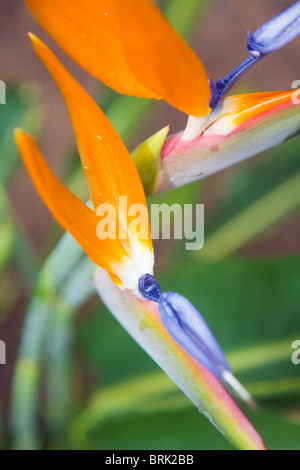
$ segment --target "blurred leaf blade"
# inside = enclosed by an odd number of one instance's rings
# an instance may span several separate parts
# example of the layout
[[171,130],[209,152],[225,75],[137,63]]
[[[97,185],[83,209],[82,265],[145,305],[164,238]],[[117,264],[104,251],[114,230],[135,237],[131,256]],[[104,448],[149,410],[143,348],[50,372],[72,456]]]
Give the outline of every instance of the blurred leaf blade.
[[[109,443],[104,437],[107,431],[111,438],[109,444],[111,449],[119,448],[124,449],[129,448],[125,438],[120,433],[112,434],[111,423],[114,427],[130,429],[132,439],[136,444],[140,440],[129,423],[140,420],[147,430],[145,434],[144,448],[149,449],[154,448],[163,449],[164,435],[159,424],[162,418],[173,421],[173,417],[178,420],[182,413],[196,416],[191,402],[183,395],[178,393],[172,381],[162,374],[159,373],[140,378],[140,382],[134,381],[119,385],[119,391],[115,388],[104,389],[93,395],[87,408],[71,421],[69,431],[69,440],[72,448],[92,449],[97,448],[105,449]],[[274,395],[289,392],[295,390],[299,393],[299,378],[295,378],[265,383],[248,383],[247,387],[256,397],[260,398],[273,393],[270,388],[275,387]],[[188,449],[205,449],[209,446],[205,439],[199,437],[197,431],[201,425],[201,417],[198,415],[198,426],[194,425],[194,432],[189,419],[189,427],[181,428],[181,436],[177,436],[177,440],[172,440],[173,449],[183,449],[186,434],[193,442]],[[282,423],[285,428],[291,426],[286,419],[278,413],[268,417],[268,411],[262,411],[254,417],[258,424],[262,420],[269,419],[273,422]],[[272,448],[278,439],[269,427],[268,432],[268,440]],[[285,442],[285,446],[292,448],[296,445],[296,449],[299,449],[299,443],[289,443]],[[144,424],[150,420],[154,422],[150,429]],[[223,449],[227,447],[225,443],[219,443],[218,448]],[[206,431],[210,434],[214,432],[212,426]],[[146,391],[150,385],[150,392]],[[172,426],[169,431],[172,435]],[[159,388],[156,392],[155,385]],[[281,435],[281,446],[283,440]],[[300,427],[296,433],[300,432]]]
[[0,106],[0,160],[0,179],[4,185],[8,184],[14,175],[15,170],[19,160],[18,154],[14,139],[14,128],[21,127],[28,131],[38,134],[43,124],[45,112],[40,104],[38,88],[28,83],[27,85],[13,86],[7,88],[7,98],[5,106]]
[[4,270],[5,267],[12,255],[15,243],[15,228],[11,217],[11,213],[7,196],[4,188],[0,182],[0,272]]
[[226,223],[216,231],[210,235],[202,252],[196,255],[213,260],[219,260],[227,257],[240,249],[277,224],[280,223],[300,208],[300,196],[299,192],[300,176],[300,172],[292,177],[275,189],[271,191],[250,206],[245,208],[241,213]]
[[36,255],[32,247],[24,233],[23,229],[17,219],[4,188],[0,182],[0,274],[6,267],[11,259],[15,259],[18,263],[21,269],[25,274],[27,284],[33,285],[36,280],[38,269],[38,263]]
[[182,0],[167,0],[164,10],[170,22],[174,25],[178,32],[186,37],[191,37],[193,30],[196,26],[195,17],[198,19],[197,24],[197,28],[199,25],[199,21],[200,17],[199,13],[205,13],[205,9],[207,8],[209,2],[206,0],[185,0],[185,8],[182,8]]
[[[40,442],[38,438],[37,423],[39,412],[39,402],[38,397],[39,383],[37,375],[31,372],[36,370],[41,371],[45,368],[47,347],[50,347],[54,356],[51,360],[57,365],[57,353],[61,352],[61,348],[69,353],[70,342],[64,340],[72,335],[72,324],[69,320],[61,322],[61,318],[68,320],[74,312],[78,306],[75,302],[83,302],[91,295],[92,285],[90,281],[93,265],[90,260],[85,257],[80,247],[69,235],[65,234],[52,255],[50,255],[43,267],[31,302],[28,306],[19,353],[14,376],[12,402],[10,418],[12,431],[14,438],[14,447],[20,449],[27,448],[30,442],[30,448],[40,448]],[[58,373],[61,378],[60,367],[65,369],[70,357],[66,354],[61,354],[58,368],[59,372],[50,374],[50,382],[55,379]],[[28,393],[25,401],[20,391],[24,386]],[[52,337],[53,322],[57,316],[59,320],[53,331],[56,335]],[[63,400],[65,397],[64,380],[60,388]],[[56,347],[52,348],[52,342],[56,339]],[[31,368],[24,368],[23,364],[30,364]],[[82,283],[83,277],[85,281],[85,292]],[[75,277],[69,276],[74,271]],[[79,296],[73,295],[80,292]],[[80,282],[80,290],[77,283]],[[54,401],[59,397],[55,396]]]

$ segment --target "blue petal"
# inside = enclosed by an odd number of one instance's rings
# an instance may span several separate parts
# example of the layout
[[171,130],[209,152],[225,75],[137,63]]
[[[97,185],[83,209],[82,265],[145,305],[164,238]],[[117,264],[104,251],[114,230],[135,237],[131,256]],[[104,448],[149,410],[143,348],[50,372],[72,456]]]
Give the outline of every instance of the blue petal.
[[250,53],[257,52],[262,54],[266,54],[272,51],[282,47],[294,39],[298,35],[300,34],[300,0],[289,8],[268,22],[260,28],[252,35],[248,32],[248,49]]
[[159,310],[162,321],[165,327],[178,343],[198,361],[218,377],[222,380],[224,371],[231,371],[230,367],[219,345],[205,321],[198,310],[184,297],[174,292],[163,293],[160,298],[159,303]]

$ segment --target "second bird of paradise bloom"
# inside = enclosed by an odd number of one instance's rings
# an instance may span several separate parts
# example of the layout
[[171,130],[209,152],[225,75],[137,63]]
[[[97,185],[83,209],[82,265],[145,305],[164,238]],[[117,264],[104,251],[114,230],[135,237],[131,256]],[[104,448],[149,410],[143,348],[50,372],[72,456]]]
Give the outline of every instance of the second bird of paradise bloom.
[[[158,303],[159,320],[156,326],[167,343],[174,340],[178,350],[206,370],[222,381],[227,381],[250,404],[252,399],[234,377],[222,351],[199,312],[183,297],[175,293],[163,294],[153,275],[154,258],[149,226],[147,237],[140,237],[128,229],[126,238],[99,240],[96,233],[97,219],[95,210],[102,204],[108,203],[117,208],[120,197],[126,196],[130,205],[141,204],[146,207],[145,195],[141,180],[132,159],[120,138],[96,104],[69,73],[49,49],[38,39],[31,34],[34,49],[55,79],[65,99],[73,124],[82,163],[95,211],[86,206],[58,181],[45,162],[34,139],[21,130],[17,130],[16,135],[18,145],[26,166],[41,196],[59,222],[72,234],[93,261],[108,272],[114,283],[123,289],[130,289],[136,297],[141,296],[148,301]],[[202,64],[150,0],[142,0],[137,7],[136,0],[71,2],[26,0],[28,5],[38,19],[69,54],[89,71],[120,92],[159,99],[163,98],[186,113],[197,117],[196,126],[193,120],[175,145],[189,145],[182,142],[195,140],[195,131],[203,133],[210,124],[225,121],[233,126],[255,118],[281,105],[286,105],[292,94],[287,92],[251,97],[236,97],[232,112],[226,113],[223,108],[224,94],[242,73],[254,62],[261,59],[265,54],[284,44],[284,30],[275,30],[272,22],[265,27],[273,32],[273,49],[271,43],[267,52],[264,35],[257,33],[250,37],[251,58],[229,77],[214,83],[208,80]],[[254,430],[240,418],[240,423],[249,438],[248,448],[264,448]],[[296,14],[294,10],[283,16],[288,27]],[[123,226],[125,214],[118,212],[118,225]],[[257,47],[257,42],[262,36],[264,43]],[[140,40],[136,40],[130,31],[135,31]],[[104,48],[100,67],[100,48]],[[232,403],[226,404],[234,415]],[[289,41],[295,36],[290,34]]]

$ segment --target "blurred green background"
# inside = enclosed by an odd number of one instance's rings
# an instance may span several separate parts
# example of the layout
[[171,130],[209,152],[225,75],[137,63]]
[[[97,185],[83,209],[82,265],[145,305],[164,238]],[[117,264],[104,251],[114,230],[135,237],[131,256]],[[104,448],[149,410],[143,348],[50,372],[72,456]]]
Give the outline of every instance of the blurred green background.
[[[32,18],[21,0],[3,0],[0,21],[2,41],[0,78],[7,83],[7,105],[0,105],[0,336],[7,346],[7,365],[0,365],[0,444],[2,448],[27,449],[232,449],[231,445],[223,438],[121,328],[95,295],[90,280],[94,267],[71,238],[62,231],[39,199],[20,161],[13,139],[13,128],[19,125],[38,136],[46,156],[58,175],[80,197],[87,199],[87,191],[73,139],[71,126],[61,97],[50,77],[34,55],[26,38],[26,32],[31,29],[49,44],[72,72],[95,97],[130,149],[171,121],[173,131],[183,128],[186,118],[163,103],[120,96],[102,86],[64,56]],[[236,374],[258,401],[261,409],[256,413],[245,411],[271,449],[300,449],[300,367],[292,364],[292,342],[300,338],[299,276],[300,264],[300,181],[299,136],[268,152],[204,180],[171,192],[150,198],[149,202],[205,203],[205,248],[198,252],[185,252],[184,241],[156,243],[156,272],[164,290],[174,290],[189,298],[203,314],[226,352]],[[252,31],[293,2],[268,0],[247,2],[230,0],[164,0],[159,3],[175,26],[189,41],[204,61],[210,76],[216,79],[232,70],[245,57],[246,31]],[[243,79],[235,91],[289,89],[293,81],[299,78],[299,39],[260,64]]]

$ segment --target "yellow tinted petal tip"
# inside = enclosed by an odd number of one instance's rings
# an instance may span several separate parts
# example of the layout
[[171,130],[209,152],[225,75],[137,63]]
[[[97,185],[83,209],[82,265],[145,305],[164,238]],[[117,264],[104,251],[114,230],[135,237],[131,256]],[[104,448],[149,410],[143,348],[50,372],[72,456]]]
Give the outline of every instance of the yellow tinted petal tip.
[[21,149],[22,149],[24,144],[28,143],[28,139],[32,139],[33,138],[31,135],[31,134],[26,133],[22,128],[18,127],[14,129],[14,132],[15,140],[20,151],[21,155],[22,155]]
[[36,44],[43,45],[43,43],[34,33],[30,32],[28,32],[28,36],[31,41],[31,42],[33,46]]
[[38,47],[47,47],[36,35],[31,32],[28,32],[28,36],[31,41],[32,44],[35,50],[36,45]]
[[14,129],[14,131],[15,139],[17,140],[21,137],[24,132],[25,131],[21,130],[23,129],[18,127]]

